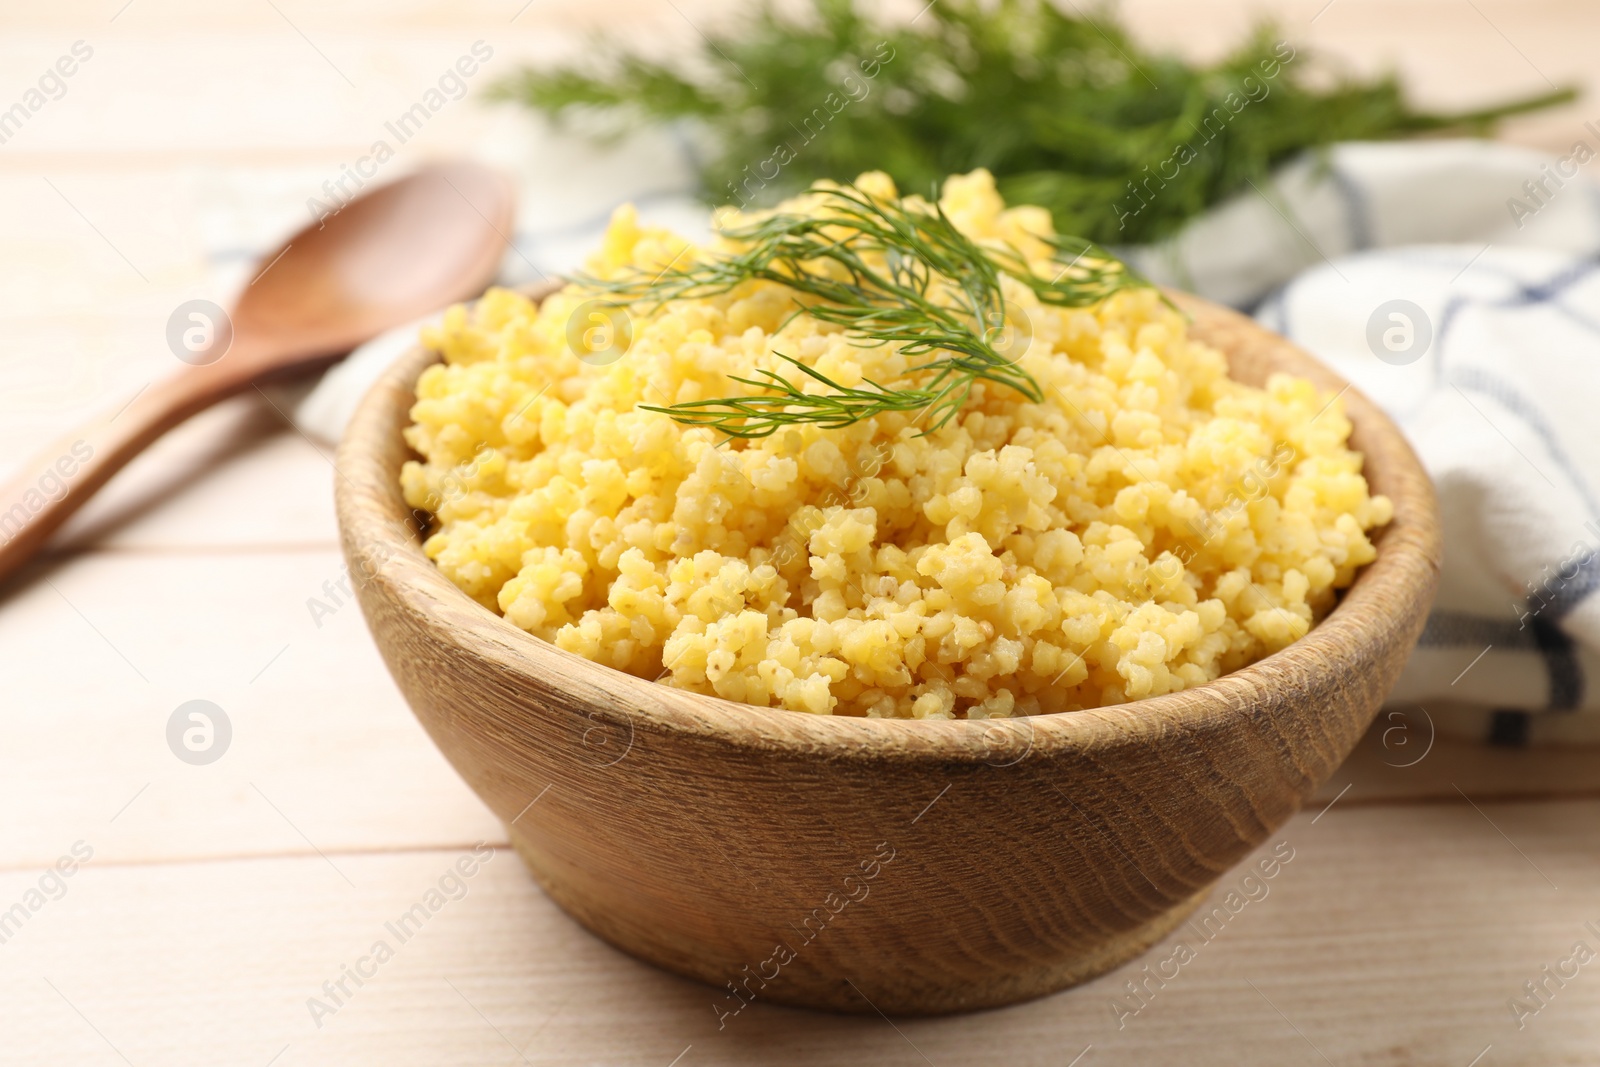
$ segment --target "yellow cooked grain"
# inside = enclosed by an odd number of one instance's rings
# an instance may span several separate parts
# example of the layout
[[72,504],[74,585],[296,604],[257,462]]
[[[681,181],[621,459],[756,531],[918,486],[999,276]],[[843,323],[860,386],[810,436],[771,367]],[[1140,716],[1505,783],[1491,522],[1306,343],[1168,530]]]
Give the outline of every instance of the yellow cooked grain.
[[[690,429],[639,408],[731,394],[729,376],[785,368],[772,353],[795,355],[843,384],[897,381],[909,361],[892,346],[864,349],[827,324],[795,316],[789,291],[767,282],[633,316],[631,348],[609,365],[581,361],[568,342],[568,318],[591,295],[569,287],[537,306],[509,291],[491,291],[472,311],[457,306],[425,338],[444,358],[420,377],[407,439],[424,459],[403,468],[406,501],[438,518],[424,549],[446,575],[479,602],[545,641],[623,671],[731,700],[817,713],[925,718],[1012,716],[1099,706],[1194,687],[1301,638],[1375,553],[1366,533],[1391,519],[1391,502],[1369,492],[1341,405],[1301,379],[1278,375],[1261,390],[1228,379],[1223,355],[1187,337],[1185,321],[1148,290],[1126,291],[1091,309],[1051,308],[1008,279],[1009,347],[1046,392],[1042,404],[982,382],[956,420],[923,437],[914,415],[887,414],[835,431],[800,425],[761,440],[724,442],[710,429]],[[1049,214],[1035,207],[1005,208],[987,171],[948,181],[940,204],[973,239],[1019,247],[1047,272]],[[627,206],[617,211],[590,269],[603,277],[707,254],[666,231],[642,229]],[[883,199],[898,195],[886,175],[864,175],[859,187]],[[599,319],[579,348],[605,350],[612,342]],[[811,210],[810,196],[784,207]]]

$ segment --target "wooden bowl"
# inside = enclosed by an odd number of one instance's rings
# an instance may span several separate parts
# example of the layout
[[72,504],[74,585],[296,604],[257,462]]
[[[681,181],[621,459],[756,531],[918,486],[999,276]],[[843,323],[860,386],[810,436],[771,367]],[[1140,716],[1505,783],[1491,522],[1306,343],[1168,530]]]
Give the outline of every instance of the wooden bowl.
[[[724,1023],[748,1001],[776,1001],[854,1012],[941,1013],[1005,1005],[1080,982],[1126,961],[1176,927],[1218,877],[1280,827],[1357,744],[1418,638],[1436,587],[1441,543],[1430,482],[1397,428],[1353,388],[1343,394],[1372,489],[1393,499],[1395,519],[1377,538],[1378,554],[1327,619],[1291,647],[1199,688],[1112,707],[999,721],[903,721],[821,716],[747,706],[651,683],[567,653],[518,629],[460,593],[422,553],[398,483],[414,380],[437,356],[419,347],[400,359],[364,400],[338,453],[337,505],[344,549],[368,623],[395,679],[436,744],[500,819],[539,884],[581,924],[632,955],[710,984],[707,997]],[[1346,384],[1297,349],[1239,314],[1180,295],[1198,337],[1227,353],[1234,378],[1259,385],[1274,370],[1303,375],[1331,393]]]

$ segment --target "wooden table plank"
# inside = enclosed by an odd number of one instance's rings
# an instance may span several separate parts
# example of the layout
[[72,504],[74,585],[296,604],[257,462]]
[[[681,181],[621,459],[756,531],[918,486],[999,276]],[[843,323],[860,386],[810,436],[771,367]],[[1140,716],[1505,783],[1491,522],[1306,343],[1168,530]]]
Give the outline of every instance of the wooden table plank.
[[1431,800],[1458,800],[1463,792],[1478,800],[1600,796],[1600,747],[1592,744],[1547,744],[1521,748],[1484,744],[1480,739],[1484,715],[1481,709],[1462,710],[1462,717],[1479,729],[1475,737],[1449,736],[1451,712],[1434,708],[1437,725],[1430,739],[1428,721],[1413,708],[1397,708],[1381,713],[1354,753],[1319,791],[1315,803],[1325,803],[1349,786],[1348,801],[1358,804]]
[[[0,781],[0,810],[27,814],[7,822],[0,867],[39,863],[56,854],[57,843],[99,829],[142,788],[139,800],[120,816],[106,858],[149,861],[179,857],[274,853],[314,846],[334,850],[430,847],[499,834],[499,827],[434,748],[392,684],[353,602],[337,593],[344,563],[332,547],[293,552],[223,551],[99,553],[57,561],[12,595],[0,612],[0,676],[5,676],[8,766]],[[180,704],[196,698],[215,702],[231,720],[234,736],[224,756],[206,767],[185,764],[167,747],[167,721]],[[312,599],[332,612],[312,615]]]
[[53,538],[49,551],[55,554],[88,552],[147,552],[219,549],[300,552],[311,548],[335,550],[339,544],[332,499],[336,476],[332,448],[287,428],[273,402],[253,392],[208,411],[168,435],[121,473]]
[[[989,1065],[1002,1049],[1006,1063],[1060,1067],[1092,1044],[1083,1064],[1271,1064],[1317,1063],[1466,1064],[1491,1044],[1493,1064],[1589,1064],[1600,1033],[1593,966],[1583,969],[1519,1030],[1506,1002],[1581,941],[1600,949],[1586,922],[1600,920],[1592,888],[1600,874],[1600,800],[1564,803],[1351,808],[1297,817],[1269,847],[1290,858],[1270,880],[1226,878],[1202,916],[1230,889],[1255,897],[1199,932],[1187,925],[1137,963],[1078,989],[1010,1009],[931,1021],[836,1017],[754,1004],[718,1030],[714,991],[635,962],[579,930],[536,889],[512,853],[498,852],[403,945],[384,926],[424,896],[463,850],[123,866],[96,856],[0,950],[0,988],[11,1011],[0,1062],[116,1062],[85,1018],[133,1064],[265,1063],[285,1047],[279,1065],[516,1063],[667,1064],[688,1046],[683,1065],[770,1063]],[[383,938],[395,956],[317,1027],[306,1002]],[[1182,940],[1195,956],[1150,985],[1137,1015],[1114,1011],[1128,981],[1173,955]],[[16,900],[39,876],[24,870],[0,875],[0,903]]]

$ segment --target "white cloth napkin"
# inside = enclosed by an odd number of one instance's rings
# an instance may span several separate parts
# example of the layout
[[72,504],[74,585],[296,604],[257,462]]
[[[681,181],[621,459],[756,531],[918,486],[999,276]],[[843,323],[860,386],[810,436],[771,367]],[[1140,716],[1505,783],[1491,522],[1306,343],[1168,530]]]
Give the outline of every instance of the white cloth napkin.
[[[1436,609],[1389,703],[1453,732],[1466,731],[1503,743],[1600,740],[1600,716],[1569,714],[1600,711],[1600,562],[1600,426],[1589,412],[1600,391],[1600,189],[1586,166],[1600,148],[1600,131],[1592,131],[1560,159],[1479,141],[1337,146],[1322,164],[1327,182],[1309,181],[1317,162],[1305,160],[1277,176],[1281,197],[1241,198],[1203,219],[1218,251],[1191,230],[1178,242],[1187,258],[1161,253],[1198,274],[1213,267],[1211,294],[1222,299],[1254,295],[1261,279],[1302,256],[1316,259],[1258,303],[1257,320],[1310,350],[1387,410],[1407,434],[1436,483],[1445,531],[1445,555]],[[1223,248],[1257,247],[1267,268],[1254,274],[1226,268]]]
[[1495,709],[1482,726],[1496,739],[1600,737],[1600,716],[1577,725],[1533,724],[1526,711],[1600,712],[1600,598],[1592,595],[1600,584],[1600,423],[1592,409],[1600,396],[1600,260],[1541,249],[1435,245],[1357,253],[1306,271],[1263,303],[1257,319],[1312,351],[1386,409],[1404,429],[1436,483],[1446,537],[1440,592],[1423,637],[1390,700],[1403,704],[1469,703]]
[[[1513,197],[1528,202],[1523,182],[1540,178],[1559,161],[1537,152],[1482,140],[1346,143],[1306,155],[1276,171],[1273,180],[1216,206],[1165,244],[1120,250],[1154,280],[1238,307],[1249,307],[1302,271],[1325,263],[1328,258],[1371,249],[1447,243],[1469,244],[1475,253],[1491,242],[1495,248],[1530,247],[1588,255],[1600,246],[1600,202],[1589,169],[1600,174],[1600,161],[1582,169],[1559,190],[1546,178],[1552,193],[1538,210],[1515,220],[1506,203]],[[1590,147],[1600,152],[1599,133],[1589,135]]]
[[[1389,412],[1406,432],[1438,485],[1445,530],[1445,558],[1439,602],[1390,703],[1511,744],[1533,739],[1600,740],[1600,716],[1530,715],[1600,710],[1600,597],[1590,595],[1600,583],[1600,422],[1589,409],[1600,397],[1600,191],[1577,155],[1559,159],[1489,141],[1342,144],[1287,165],[1259,187],[1220,205],[1164,244],[1119,250],[1155,280],[1255,311],[1259,320],[1321,357]],[[416,337],[410,326],[367,344],[328,376],[294,411],[302,430],[332,442],[371,381]],[[606,187],[581,211],[581,192],[562,193],[574,223],[520,234],[506,281],[528,281],[536,248],[542,272],[569,270],[599,238],[618,190]],[[707,213],[690,198],[686,164],[676,193],[642,191],[641,213],[694,234],[706,230]],[[1600,130],[1587,147],[1600,150]]]

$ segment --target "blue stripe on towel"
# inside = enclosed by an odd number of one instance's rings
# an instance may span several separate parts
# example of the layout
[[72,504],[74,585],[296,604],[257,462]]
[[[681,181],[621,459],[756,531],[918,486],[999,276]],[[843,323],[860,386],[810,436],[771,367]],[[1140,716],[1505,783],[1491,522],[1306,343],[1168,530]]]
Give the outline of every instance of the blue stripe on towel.
[[1534,650],[1537,646],[1532,633],[1512,621],[1437,608],[1430,614],[1419,642],[1419,647],[1456,647],[1477,649],[1489,645],[1505,650]]
[[1541,657],[1548,677],[1548,693],[1544,710],[1571,711],[1582,705],[1586,682],[1574,642],[1553,622],[1533,615],[1534,605],[1528,605],[1530,618],[1524,623],[1442,609],[1430,613],[1418,647],[1438,648],[1485,649],[1490,646],[1503,651],[1537,651]]
[[1451,298],[1441,315],[1436,344],[1441,348],[1458,312],[1470,304],[1505,308],[1546,304],[1578,325],[1596,334],[1600,334],[1600,323],[1573,309],[1559,299],[1567,290],[1590,277],[1600,266],[1600,260],[1591,258],[1578,261],[1555,275],[1541,282],[1529,284],[1519,282],[1511,295],[1501,298],[1487,298],[1464,296]]
[[1518,418],[1534,432],[1547,452],[1582,499],[1590,518],[1600,520],[1600,509],[1586,481],[1563,447],[1559,438],[1537,407],[1509,382],[1480,368],[1466,367],[1448,373],[1445,378],[1448,383],[1489,397]]
[[1507,747],[1526,747],[1529,741],[1531,717],[1527,712],[1513,709],[1497,709],[1491,713],[1486,740],[1492,745]]
[[1342,195],[1347,205],[1347,220],[1352,250],[1359,251],[1369,249],[1374,245],[1371,206],[1365,189],[1335,164],[1330,164],[1328,171],[1334,186]]
[[1581,705],[1585,688],[1585,676],[1578,661],[1576,645],[1556,624],[1536,617],[1529,625],[1543,657],[1549,680],[1549,689],[1546,707],[1552,711],[1574,711]]

